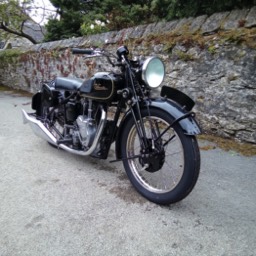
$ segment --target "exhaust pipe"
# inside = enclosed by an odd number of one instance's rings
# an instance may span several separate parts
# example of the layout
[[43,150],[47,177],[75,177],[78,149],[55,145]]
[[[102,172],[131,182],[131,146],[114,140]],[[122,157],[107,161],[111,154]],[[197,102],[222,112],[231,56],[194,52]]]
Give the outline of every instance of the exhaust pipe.
[[34,134],[54,145],[62,149],[71,153],[83,156],[87,156],[93,153],[93,152],[96,148],[99,140],[101,136],[103,129],[104,128],[107,115],[103,108],[102,109],[101,118],[98,129],[97,129],[95,138],[93,142],[91,147],[86,151],[79,150],[75,150],[69,147],[64,144],[58,144],[56,139],[52,134],[43,124],[43,123],[36,119],[36,118],[33,114],[29,114],[24,110],[22,108],[23,122],[25,124],[29,124]]
[[22,109],[23,121],[24,124],[29,123],[30,126],[35,135],[36,135],[54,145],[57,146],[57,141],[56,139],[42,123],[38,120],[31,114],[26,113],[26,111]]

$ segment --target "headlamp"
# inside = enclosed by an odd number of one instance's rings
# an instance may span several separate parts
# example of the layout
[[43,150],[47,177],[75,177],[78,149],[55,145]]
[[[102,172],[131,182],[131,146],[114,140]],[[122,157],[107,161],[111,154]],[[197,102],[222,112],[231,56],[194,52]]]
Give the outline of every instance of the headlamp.
[[151,57],[147,59],[146,60],[143,64],[142,69],[142,80],[151,88],[156,88],[160,86],[164,78],[165,74],[165,68],[164,64],[161,59],[160,59],[157,57]]

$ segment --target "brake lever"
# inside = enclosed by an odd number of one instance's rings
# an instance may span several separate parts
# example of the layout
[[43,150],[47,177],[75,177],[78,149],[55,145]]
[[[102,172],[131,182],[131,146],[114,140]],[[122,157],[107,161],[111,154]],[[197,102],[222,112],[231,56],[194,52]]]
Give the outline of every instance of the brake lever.
[[83,56],[83,59],[87,59],[97,57],[103,56],[99,54],[95,54],[93,55]]

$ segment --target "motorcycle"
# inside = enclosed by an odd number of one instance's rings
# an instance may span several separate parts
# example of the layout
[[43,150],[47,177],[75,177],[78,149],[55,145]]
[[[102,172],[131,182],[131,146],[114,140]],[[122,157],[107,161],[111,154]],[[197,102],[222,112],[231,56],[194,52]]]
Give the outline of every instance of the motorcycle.
[[[125,46],[120,46],[115,55],[103,49],[83,49],[75,48],[71,49],[73,54],[83,54],[88,57],[106,57],[111,66],[119,68],[114,72],[97,72],[87,80],[63,77],[58,77],[52,81],[43,83],[41,89],[32,98],[32,109],[36,111],[30,114],[22,110],[24,123],[29,123],[34,133],[56,147],[78,155],[106,159],[109,153],[111,145],[115,142],[115,159],[111,162],[122,161],[124,168],[131,183],[140,194],[152,202],[165,205],[177,202],[185,198],[193,189],[198,179],[200,167],[200,154],[196,136],[200,132],[200,128],[195,119],[195,114],[191,111],[195,103],[190,97],[178,90],[167,86],[161,86],[165,75],[165,66],[161,59],[155,56],[144,59],[129,59],[129,49]],[[150,96],[157,88],[162,90],[157,98]]]

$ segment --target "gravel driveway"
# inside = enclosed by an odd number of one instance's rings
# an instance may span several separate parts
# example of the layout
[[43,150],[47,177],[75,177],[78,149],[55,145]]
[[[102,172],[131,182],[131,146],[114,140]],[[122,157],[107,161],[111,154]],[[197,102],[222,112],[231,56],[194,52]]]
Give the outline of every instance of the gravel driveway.
[[[0,256],[30,255],[39,256],[117,255],[140,255],[151,256],[176,255],[251,256],[256,255],[256,157],[245,157],[233,152],[225,152],[218,148],[201,152],[202,160],[201,173],[196,187],[186,199],[179,203],[167,207],[159,206],[149,202],[136,193],[127,179],[121,163],[110,164],[109,160],[114,159],[113,150],[108,160],[100,160],[72,155],[62,150],[55,149],[33,134],[29,126],[22,123],[21,109],[30,110],[30,98],[0,91],[0,210]],[[211,142],[201,141],[200,145],[204,145]]]

